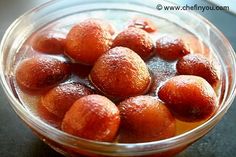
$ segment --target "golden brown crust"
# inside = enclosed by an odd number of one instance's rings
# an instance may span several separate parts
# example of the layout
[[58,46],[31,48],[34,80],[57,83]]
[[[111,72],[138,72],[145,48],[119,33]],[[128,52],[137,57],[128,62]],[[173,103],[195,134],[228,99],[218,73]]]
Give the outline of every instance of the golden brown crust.
[[90,74],[90,79],[94,86],[104,93],[109,96],[115,97],[122,98],[133,96],[145,93],[149,87],[151,80],[150,74],[146,65],[140,57],[130,49],[122,47],[115,47],[99,58],[95,64]]

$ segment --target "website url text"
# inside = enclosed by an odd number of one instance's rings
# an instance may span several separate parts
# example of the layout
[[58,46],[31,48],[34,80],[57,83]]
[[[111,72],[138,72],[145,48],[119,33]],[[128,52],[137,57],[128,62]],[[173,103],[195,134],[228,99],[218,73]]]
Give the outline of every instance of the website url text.
[[195,10],[204,12],[205,11],[220,11],[224,10],[228,11],[229,10],[229,6],[204,6],[195,4],[193,5],[187,5],[187,4],[183,6],[165,6],[161,4],[157,4],[156,9],[159,10],[165,10],[170,11],[174,10],[172,11],[177,10],[175,11],[182,10]]

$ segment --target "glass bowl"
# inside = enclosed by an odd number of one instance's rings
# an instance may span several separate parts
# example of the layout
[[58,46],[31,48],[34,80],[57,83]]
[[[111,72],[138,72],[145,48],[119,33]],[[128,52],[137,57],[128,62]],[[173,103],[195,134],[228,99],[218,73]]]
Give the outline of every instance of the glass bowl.
[[[174,5],[160,0],[139,1],[131,0],[128,2],[125,0],[99,0],[101,1],[89,0],[85,1],[81,0],[56,0],[51,1],[31,10],[20,17],[13,22],[6,32],[2,40],[0,48],[0,66],[1,84],[9,100],[12,107],[20,118],[46,143],[59,152],[67,156],[80,156],[80,154],[88,156],[166,156],[171,156],[176,154],[203,136],[213,128],[221,119],[232,103],[235,96],[236,76],[235,71],[236,67],[235,60],[235,54],[230,44],[223,34],[213,25],[201,16],[193,12],[185,11],[161,11],[156,9],[157,4],[168,5]],[[137,13],[159,18],[166,19],[177,25],[181,26],[203,40],[206,45],[210,45],[220,63],[222,78],[222,89],[220,97],[220,107],[217,113],[206,122],[188,132],[182,134],[171,138],[159,141],[140,143],[126,144],[118,143],[98,142],[79,138],[63,132],[45,123],[27,109],[20,101],[12,84],[12,80],[14,76],[13,72],[15,55],[17,51],[28,37],[37,30],[48,23],[75,14],[80,14],[84,12],[91,12],[97,10],[104,11],[108,14],[120,16],[122,14],[113,14],[113,12],[118,11],[124,14]],[[98,14],[97,17],[102,16]]]

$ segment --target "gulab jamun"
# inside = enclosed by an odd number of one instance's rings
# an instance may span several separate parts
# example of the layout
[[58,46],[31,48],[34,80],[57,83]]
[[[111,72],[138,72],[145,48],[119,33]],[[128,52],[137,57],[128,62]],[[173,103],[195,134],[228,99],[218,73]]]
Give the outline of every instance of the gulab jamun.
[[64,61],[62,61],[52,57],[44,56],[46,57],[42,57],[32,58],[26,59],[21,62],[17,66],[15,74],[16,78],[16,81],[21,89],[26,92],[33,94],[34,93],[39,93],[48,89],[59,83],[65,79],[67,78],[70,73],[70,71],[69,64]]
[[112,37],[107,27],[104,26],[100,21],[93,19],[89,19],[84,21],[83,21],[76,25],[71,29],[67,35],[66,40],[66,54],[71,58],[80,63],[86,64],[89,65],[93,65],[98,58],[99,57],[104,53],[109,50],[111,45],[112,45]]
[[107,98],[103,96],[99,95],[89,95],[83,97],[79,99],[74,103],[66,114],[62,122],[61,129],[66,132],[73,135],[83,138],[92,140],[103,141],[113,141],[116,136],[119,126],[120,122],[120,118],[119,111],[116,105]]
[[126,98],[126,97],[139,95],[147,92],[148,89],[151,82],[151,77],[147,67],[143,60],[136,53],[129,49],[124,47],[116,47],[111,49],[106,53],[101,56],[97,61],[92,69],[89,77],[93,85],[107,96],[119,98]]
[[211,62],[205,57],[201,55],[193,54],[189,54],[181,58],[177,61],[176,68],[178,73],[184,75],[194,75],[199,76],[205,79],[212,85],[218,84],[216,83],[219,82],[219,75],[217,69],[214,65],[213,62]]
[[129,48],[130,49],[137,53],[141,58],[146,59],[151,56],[152,53],[154,49],[153,41],[152,40],[148,33],[141,29],[133,27],[129,27],[131,28],[126,29],[117,35],[113,42],[112,48],[113,47],[120,46]]
[[149,18],[141,17],[137,17],[131,20],[128,26],[129,27],[133,27],[137,28],[142,29],[149,33],[155,32],[157,29],[154,23]]
[[110,33],[112,35],[114,35],[116,31],[115,27],[113,26],[115,25],[111,25],[113,24],[108,21],[108,20],[97,18],[88,18],[90,19],[85,19],[89,21],[94,21],[100,24],[103,28],[104,29]]
[[156,52],[159,57],[166,60],[171,61],[176,60],[181,57],[185,56],[185,55],[190,53],[189,49],[187,47],[184,43],[182,39],[176,37],[170,36],[164,36],[160,38],[156,41]]
[[185,44],[191,52],[194,52],[194,54],[199,54],[204,56],[208,58],[209,59],[211,59],[212,55],[212,53],[210,53],[210,49],[209,48],[202,40],[193,35],[190,35],[189,34],[181,36],[181,38]]
[[32,48],[37,51],[39,52],[51,54],[62,54],[64,53],[65,45],[65,38],[59,37],[50,32],[45,32],[41,34],[37,34],[33,39],[32,44]]
[[175,124],[175,119],[171,113],[165,105],[160,101],[156,98],[151,96],[135,96],[137,97],[132,97],[125,100],[121,102],[118,106],[120,112],[121,118],[120,131],[118,139],[119,142],[129,143],[142,142],[146,142],[160,140],[172,137],[174,136],[176,131]]
[[180,75],[171,78],[161,86],[158,92],[158,95],[161,100],[166,103],[166,104],[176,117],[177,118],[183,121],[191,122],[202,121],[200,120],[205,120],[210,117],[214,114],[218,107],[218,102],[217,97],[215,92],[209,83],[204,79],[198,76],[188,75]]
[[39,103],[37,105],[37,113],[40,118],[41,119],[45,122],[56,128],[60,129],[61,124],[62,120],[63,119],[59,118],[54,114],[50,112],[42,105],[42,104],[40,100]]
[[112,25],[109,21],[102,19],[95,18],[92,20],[96,20],[101,23],[106,30],[112,35],[114,35],[116,32],[116,27],[115,29],[114,25]]
[[46,94],[41,97],[41,102],[44,107],[50,112],[60,119],[64,119],[63,118],[65,114],[69,109],[75,101],[84,96],[92,94],[91,90],[83,85],[82,85],[78,83],[72,82],[70,83],[64,83],[57,86],[48,91]]

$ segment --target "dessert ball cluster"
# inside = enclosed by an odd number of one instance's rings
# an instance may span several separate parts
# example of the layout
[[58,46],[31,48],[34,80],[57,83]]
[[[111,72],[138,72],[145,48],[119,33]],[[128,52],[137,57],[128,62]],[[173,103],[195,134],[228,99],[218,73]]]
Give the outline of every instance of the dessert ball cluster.
[[[176,118],[182,121],[189,122],[193,122],[206,120],[212,116],[217,110],[218,106],[218,99],[213,87],[220,81],[219,74],[215,65],[204,56],[191,51],[191,47],[187,44],[181,38],[170,35],[162,36],[154,42],[150,33],[156,32],[157,29],[154,22],[147,18],[138,17],[130,21],[129,25],[119,32],[107,21],[100,19],[88,19],[80,22],[72,27],[64,38],[53,35],[53,32],[34,35],[31,45],[34,51],[39,52],[35,57],[27,58],[19,62],[15,71],[15,80],[19,88],[24,92],[31,95],[38,95],[39,99],[38,104],[38,114],[43,120],[67,133],[83,138],[92,140],[109,142],[116,141],[123,143],[133,143],[154,141],[166,139],[176,135]],[[157,58],[163,62],[176,65],[176,76],[173,77],[163,82],[159,82],[154,95],[151,95],[150,89],[153,88],[153,75],[161,75],[149,68],[147,62],[153,58]]]

